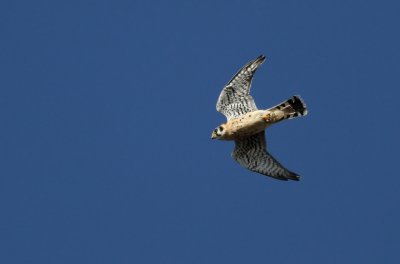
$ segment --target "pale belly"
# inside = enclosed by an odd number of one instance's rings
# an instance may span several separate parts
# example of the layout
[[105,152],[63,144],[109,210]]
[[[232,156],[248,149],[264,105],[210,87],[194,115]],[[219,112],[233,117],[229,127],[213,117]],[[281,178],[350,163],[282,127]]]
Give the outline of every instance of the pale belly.
[[229,140],[235,140],[247,137],[258,133],[262,131],[271,124],[270,119],[271,112],[267,110],[259,110],[252,112],[248,113],[242,116],[228,121],[225,126],[225,133],[222,139]]

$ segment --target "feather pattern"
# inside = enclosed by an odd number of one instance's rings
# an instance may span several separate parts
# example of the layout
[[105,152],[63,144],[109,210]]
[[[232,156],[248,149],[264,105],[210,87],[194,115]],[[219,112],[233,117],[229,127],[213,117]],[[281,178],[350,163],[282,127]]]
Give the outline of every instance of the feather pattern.
[[251,84],[254,74],[259,66],[263,63],[265,59],[265,55],[260,55],[260,56],[248,63],[234,75],[234,77],[226,84],[221,93],[218,99],[216,107],[217,111],[223,114],[229,119],[238,117],[246,113],[251,112],[257,110],[256,105],[250,93]]
[[266,149],[265,133],[264,131],[244,139],[235,141],[235,148],[232,154],[233,159],[235,159],[239,164],[248,169],[255,172],[281,180],[293,180],[298,181],[300,177],[295,173],[288,170],[279,163],[272,155],[268,153]]

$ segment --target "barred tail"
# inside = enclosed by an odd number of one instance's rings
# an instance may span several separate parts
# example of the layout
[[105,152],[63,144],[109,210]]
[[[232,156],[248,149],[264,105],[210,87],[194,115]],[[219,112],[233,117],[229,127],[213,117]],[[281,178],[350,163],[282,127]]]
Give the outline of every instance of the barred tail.
[[304,116],[308,113],[306,105],[300,97],[301,96],[293,96],[293,97],[270,109],[268,109],[276,113],[276,115],[281,117],[277,120],[290,119],[300,116]]

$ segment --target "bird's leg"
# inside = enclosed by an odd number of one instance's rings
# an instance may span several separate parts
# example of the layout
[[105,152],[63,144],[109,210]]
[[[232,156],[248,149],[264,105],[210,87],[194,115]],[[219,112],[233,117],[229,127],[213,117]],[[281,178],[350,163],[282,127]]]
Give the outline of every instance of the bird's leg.
[[265,122],[270,123],[275,121],[275,116],[274,112],[268,112],[262,116],[262,118]]

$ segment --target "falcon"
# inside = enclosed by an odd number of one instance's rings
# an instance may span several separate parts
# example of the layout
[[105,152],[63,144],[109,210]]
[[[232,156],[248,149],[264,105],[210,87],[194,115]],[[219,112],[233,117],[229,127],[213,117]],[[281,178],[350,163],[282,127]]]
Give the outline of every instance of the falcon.
[[251,83],[255,72],[265,59],[265,55],[260,56],[246,64],[243,68],[239,70],[223,89],[218,99],[216,106],[217,111],[226,116],[227,122],[220,125],[212,131],[211,139],[227,140],[231,140],[235,142],[235,147],[232,153],[232,158],[237,161],[240,165],[252,171],[284,181],[291,180],[299,181],[299,175],[287,169],[276,160],[267,150],[265,135],[265,129],[270,126],[283,120],[307,115],[307,108],[300,96],[293,96],[287,100],[271,108],[259,111],[250,93]]

